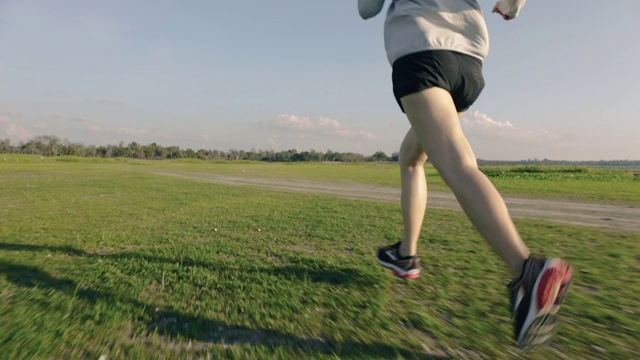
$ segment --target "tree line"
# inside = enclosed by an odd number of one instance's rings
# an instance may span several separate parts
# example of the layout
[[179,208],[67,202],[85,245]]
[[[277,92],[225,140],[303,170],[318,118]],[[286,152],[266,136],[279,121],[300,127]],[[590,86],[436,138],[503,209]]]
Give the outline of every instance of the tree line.
[[[368,156],[351,152],[336,152],[329,150],[322,152],[313,150],[300,152],[294,149],[282,151],[266,150],[230,150],[226,151],[201,149],[195,150],[189,148],[183,149],[177,146],[162,146],[155,143],[144,145],[134,142],[124,145],[123,141],[116,145],[97,146],[80,143],[72,143],[67,139],[61,139],[54,135],[43,135],[35,137],[28,141],[13,145],[9,139],[0,140],[0,153],[11,154],[27,154],[43,156],[72,156],[114,158],[119,157],[154,160],[188,158],[206,160],[242,160],[280,162],[324,161],[341,162],[398,162],[398,152],[393,153],[389,156],[381,151]],[[528,165],[571,166],[579,165],[584,166],[635,169],[640,169],[640,160],[608,160],[586,161],[570,161],[542,159],[531,159],[515,161],[498,161],[477,159],[479,166],[507,165],[517,166]]]
[[155,143],[144,145],[134,142],[124,145],[123,141],[116,145],[108,145],[104,146],[86,145],[82,143],[72,143],[67,139],[61,139],[54,135],[41,135],[13,146],[9,139],[0,140],[0,153],[13,154],[26,154],[44,156],[72,156],[114,158],[120,157],[155,160],[188,158],[206,160],[240,160],[286,162],[313,161],[358,162],[398,162],[398,154],[394,153],[390,157],[381,150],[369,156],[350,152],[336,152],[329,150],[322,152],[313,150],[300,152],[294,149],[282,151],[266,150],[230,150],[226,151],[202,149],[194,150],[189,148],[183,149],[177,146],[162,146]]

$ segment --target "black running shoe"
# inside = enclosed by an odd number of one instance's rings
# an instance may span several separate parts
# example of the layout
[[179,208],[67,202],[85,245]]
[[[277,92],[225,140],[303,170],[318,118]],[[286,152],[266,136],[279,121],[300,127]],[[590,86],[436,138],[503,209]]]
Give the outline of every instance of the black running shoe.
[[415,279],[420,277],[420,260],[418,256],[402,257],[399,254],[399,249],[401,242],[396,243],[396,244],[381,248],[378,250],[377,259],[381,265],[392,270],[396,276],[405,279]]
[[538,259],[531,256],[524,264],[522,275],[519,280],[511,282],[508,287],[511,293],[511,309],[515,323],[515,338],[517,346],[525,351],[532,351],[546,346],[557,332],[558,320],[556,315],[570,285],[572,277],[572,269],[566,262],[559,258],[551,259]]

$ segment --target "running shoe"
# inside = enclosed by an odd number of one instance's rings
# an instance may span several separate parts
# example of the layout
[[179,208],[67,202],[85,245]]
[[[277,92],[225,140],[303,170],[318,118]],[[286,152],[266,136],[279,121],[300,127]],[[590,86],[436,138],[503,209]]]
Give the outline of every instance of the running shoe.
[[515,324],[515,337],[517,346],[526,352],[536,350],[545,346],[549,343],[557,331],[558,323],[557,312],[569,288],[572,277],[572,269],[566,262],[559,258],[549,259],[539,259],[531,256],[524,264],[521,278],[510,283],[508,287],[511,293],[511,309]]
[[381,248],[378,250],[377,261],[383,266],[392,270],[396,276],[405,279],[415,279],[420,277],[420,261],[419,257],[415,256],[401,257],[399,253],[399,249],[401,242],[396,243],[396,244]]

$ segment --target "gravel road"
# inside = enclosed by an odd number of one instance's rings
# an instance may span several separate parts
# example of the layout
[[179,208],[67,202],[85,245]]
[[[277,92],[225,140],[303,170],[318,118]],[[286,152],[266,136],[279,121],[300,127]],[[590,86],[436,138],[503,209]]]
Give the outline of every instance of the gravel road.
[[[582,202],[570,200],[558,200],[505,196],[505,200],[512,216],[516,218],[525,218],[538,219],[581,226],[640,232],[640,205],[617,205],[594,202]],[[206,173],[186,173],[152,172],[157,175],[170,176],[195,181],[199,181],[238,186],[249,186],[273,190],[331,195],[345,198],[398,203],[400,198],[400,188],[362,184],[264,178],[255,178],[224,176]],[[439,191],[428,191],[428,207],[438,209],[449,209],[462,211],[455,198],[451,193]]]

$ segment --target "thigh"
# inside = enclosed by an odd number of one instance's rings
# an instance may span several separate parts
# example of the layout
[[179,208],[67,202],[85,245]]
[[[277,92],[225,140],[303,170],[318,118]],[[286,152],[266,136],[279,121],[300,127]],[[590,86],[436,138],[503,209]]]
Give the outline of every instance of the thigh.
[[449,169],[456,168],[477,167],[476,159],[471,147],[462,131],[459,118],[459,114],[450,93],[443,89],[435,87],[405,96],[401,99],[404,109],[419,142],[424,150],[429,156],[430,161],[440,172],[443,177],[450,173]]

